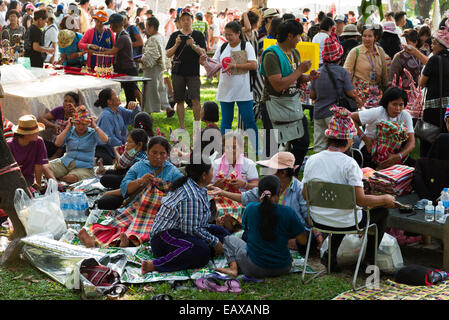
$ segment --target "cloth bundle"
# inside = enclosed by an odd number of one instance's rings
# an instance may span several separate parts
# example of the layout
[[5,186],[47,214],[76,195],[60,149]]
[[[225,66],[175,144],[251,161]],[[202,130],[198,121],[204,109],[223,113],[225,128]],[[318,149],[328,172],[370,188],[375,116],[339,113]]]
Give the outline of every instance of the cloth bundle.
[[379,163],[387,159],[390,154],[397,152],[400,148],[403,142],[408,139],[407,128],[405,124],[393,121],[383,120],[376,125],[376,138],[372,146],[371,153],[375,162]]
[[[413,118],[421,118],[423,110],[423,97],[421,87],[417,86],[412,76],[408,70],[405,67],[403,70],[410,83],[410,89],[406,90],[408,97],[408,102],[405,110],[410,113]],[[392,85],[397,87],[402,88],[402,77],[397,78],[396,74],[393,79]]]
[[375,193],[386,193],[398,196],[401,196],[410,193],[412,189],[413,174],[415,169],[404,165],[394,165],[394,166],[381,170],[377,171],[371,176],[368,179],[369,184],[371,190]]
[[355,89],[357,94],[363,102],[365,108],[368,109],[378,107],[382,96],[382,92],[377,86],[373,85],[369,82],[364,80],[358,79],[354,84]]

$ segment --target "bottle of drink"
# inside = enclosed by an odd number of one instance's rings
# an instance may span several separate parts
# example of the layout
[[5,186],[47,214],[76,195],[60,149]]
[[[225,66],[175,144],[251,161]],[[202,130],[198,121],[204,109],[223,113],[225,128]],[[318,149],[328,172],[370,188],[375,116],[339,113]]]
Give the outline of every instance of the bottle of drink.
[[436,271],[431,271],[428,277],[428,281],[432,284],[436,284],[447,279],[448,278],[448,274],[444,271],[438,271],[434,270]]
[[444,188],[443,191],[441,198],[441,200],[443,204],[445,212],[445,214],[449,214],[449,190],[448,188]]
[[439,201],[437,206],[435,208],[435,221],[440,222],[442,221],[445,211],[445,209],[443,205],[442,201]]
[[430,222],[434,220],[434,216],[435,212],[433,204],[432,206],[432,201],[428,201],[428,203],[425,207],[425,220],[429,222]]

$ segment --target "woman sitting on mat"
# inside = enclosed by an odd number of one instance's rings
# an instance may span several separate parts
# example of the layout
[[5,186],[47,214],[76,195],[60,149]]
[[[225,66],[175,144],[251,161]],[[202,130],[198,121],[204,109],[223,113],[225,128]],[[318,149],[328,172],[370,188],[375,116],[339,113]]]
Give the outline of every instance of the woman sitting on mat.
[[170,272],[205,267],[212,257],[223,254],[223,238],[230,234],[227,230],[219,226],[208,224],[211,214],[206,186],[210,184],[213,176],[212,165],[203,163],[195,165],[191,156],[190,163],[186,167],[186,176],[179,179],[173,183],[167,196],[162,199],[161,207],[158,212],[151,230],[150,239],[151,246],[155,259],[151,261],[142,261],[142,274],[155,271],[162,272]]
[[120,189],[106,192],[97,204],[99,209],[114,210],[120,207],[125,199],[127,199],[128,204],[134,201],[135,196],[150,182],[153,177],[158,178],[165,182],[173,182],[182,176],[181,172],[167,159],[170,152],[170,144],[164,137],[156,136],[150,139],[147,152],[148,160],[139,161],[132,166],[127,172],[120,185]]
[[[148,137],[144,129],[135,129],[129,133],[127,138],[127,142],[124,147],[123,154],[118,155],[118,159],[114,166],[114,170],[106,170],[102,173],[103,175],[100,179],[100,183],[105,187],[111,189],[119,189],[123,179],[130,167],[139,161],[148,160],[147,152]],[[99,174],[100,166],[96,173]],[[105,169],[101,166],[103,170]]]
[[98,159],[102,158],[105,165],[112,165],[115,158],[113,147],[125,145],[128,133],[128,125],[132,124],[137,113],[141,111],[141,107],[137,105],[137,103],[133,101],[128,104],[127,108],[121,107],[121,102],[119,97],[115,91],[110,88],[106,88],[99,93],[98,100],[93,104],[97,107],[101,107],[103,110],[98,119],[97,125],[108,135],[109,139],[108,143],[97,146],[95,157]]
[[242,222],[248,229],[248,238],[247,242],[237,237],[231,235],[224,238],[223,248],[225,256],[229,264],[229,268],[218,268],[214,270],[236,277],[240,271],[247,276],[257,278],[273,277],[287,274],[291,271],[292,261],[288,245],[289,239],[296,238],[301,245],[307,245],[307,234],[302,223],[293,209],[287,206],[278,204],[281,196],[281,183],[278,177],[270,175],[264,177],[259,181],[258,190],[260,201],[248,204],[243,215]]
[[[374,243],[374,235],[368,235],[365,260],[368,265],[372,265],[374,261],[374,246],[380,244],[385,230],[388,214],[387,208],[395,208],[395,198],[391,195],[366,195],[364,191],[363,174],[356,161],[344,153],[350,148],[357,133],[355,126],[350,116],[350,112],[341,107],[333,106],[331,110],[334,114],[325,133],[328,139],[328,148],[310,157],[305,165],[303,183],[305,184],[310,181],[319,181],[354,186],[357,206],[375,208],[370,210],[370,223],[377,224],[378,244]],[[310,211],[314,224],[318,228],[339,231],[355,230],[354,215],[353,210],[336,209],[311,206]],[[333,234],[331,238],[331,272],[339,272],[339,267],[337,263],[337,252],[345,234]],[[358,223],[361,227],[366,225],[367,213],[359,209],[357,213]],[[327,251],[322,259],[322,264],[327,265]],[[302,192],[305,198],[305,188]]]
[[[295,176],[295,171],[298,167],[295,164],[295,159],[293,154],[289,152],[279,152],[270,159],[265,161],[258,161],[257,164],[264,166],[265,173],[274,175],[278,177],[281,183],[281,194],[278,205],[285,205],[293,209],[296,214],[303,225],[307,233],[311,230],[306,221],[307,215],[307,210],[306,203],[302,194],[303,184]],[[248,191],[240,193],[234,193],[222,190],[214,186],[210,186],[210,194],[222,196],[241,203],[245,207],[252,202],[260,202],[258,186]],[[313,242],[311,248],[317,248],[318,252],[324,240],[322,234],[318,232],[314,232]],[[306,247],[298,243],[295,238],[290,240],[289,245],[291,249],[296,249],[301,253],[305,253]],[[243,234],[242,239],[246,241],[247,237],[247,232]]]
[[62,156],[64,152],[62,148],[56,147],[54,143],[54,139],[63,131],[67,124],[67,120],[71,117],[75,110],[75,108],[79,106],[80,99],[78,94],[74,92],[69,92],[64,95],[63,102],[62,106],[55,107],[55,108],[41,116],[38,120],[45,125],[46,129],[42,135],[47,149],[47,153],[50,160],[58,158]]
[[56,138],[54,143],[58,147],[66,146],[66,151],[63,157],[50,161],[49,165],[56,178],[61,180],[69,184],[72,184],[90,177],[94,175],[94,156],[97,143],[108,143],[108,136],[97,126],[95,122],[89,114],[85,106],[79,106],[68,121],[65,128]]

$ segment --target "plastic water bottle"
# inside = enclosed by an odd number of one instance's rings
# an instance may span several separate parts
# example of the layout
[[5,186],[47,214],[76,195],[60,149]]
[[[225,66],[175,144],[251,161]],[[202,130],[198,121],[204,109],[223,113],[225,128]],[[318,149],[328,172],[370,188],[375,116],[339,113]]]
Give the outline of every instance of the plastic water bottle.
[[449,214],[449,192],[448,188],[444,188],[443,191],[441,198],[442,203],[443,203],[445,214]]
[[67,196],[65,192],[61,192],[60,195],[60,206],[63,213],[65,219],[67,219]]
[[429,222],[432,222],[434,220],[434,216],[435,212],[434,207],[432,204],[432,201],[428,201],[428,203],[425,207],[425,220]]
[[437,206],[435,208],[435,221],[440,222],[442,221],[444,215],[445,209],[443,205],[442,201],[439,201]]

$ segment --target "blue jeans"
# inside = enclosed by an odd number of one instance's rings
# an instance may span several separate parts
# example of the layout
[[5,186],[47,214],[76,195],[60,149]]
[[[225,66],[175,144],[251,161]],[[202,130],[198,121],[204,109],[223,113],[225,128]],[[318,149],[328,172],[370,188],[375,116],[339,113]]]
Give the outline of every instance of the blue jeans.
[[253,110],[253,100],[248,101],[226,102],[220,102],[222,119],[221,124],[221,131],[223,135],[226,133],[226,130],[231,130],[234,117],[234,106],[237,102],[238,109],[240,114],[242,118],[243,123],[246,130],[250,129],[254,130],[255,135],[249,135],[250,140],[252,144],[256,151],[258,150],[258,130]]
[[[210,247],[204,240],[175,229],[171,229],[162,232],[154,236],[151,240],[151,245],[152,251],[156,259],[152,260],[158,272],[171,272],[189,269],[201,268],[208,264],[209,260],[214,257],[215,253],[214,249]],[[228,230],[216,225],[210,225],[206,228],[209,233],[219,238],[220,243],[223,243],[225,237],[230,234]]]

